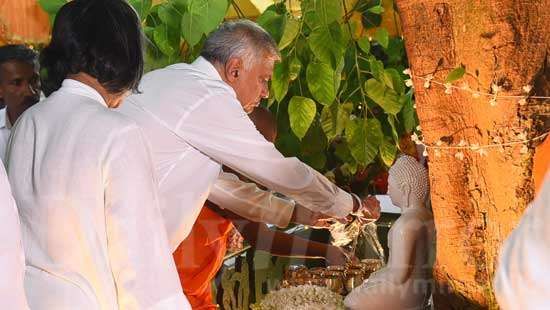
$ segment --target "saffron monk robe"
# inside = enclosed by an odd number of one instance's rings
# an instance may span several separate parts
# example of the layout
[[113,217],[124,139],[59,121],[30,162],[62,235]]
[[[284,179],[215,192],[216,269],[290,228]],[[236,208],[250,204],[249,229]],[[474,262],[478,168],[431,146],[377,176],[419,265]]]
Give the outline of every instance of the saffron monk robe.
[[[226,209],[222,209],[207,201],[196,221],[190,234],[180,245],[174,253],[174,257],[184,292],[192,306],[193,310],[202,309],[216,309],[211,292],[211,283],[222,264],[226,252],[228,238],[234,224],[246,241],[257,249],[267,251],[279,256],[293,256],[325,258],[329,264],[345,264],[347,254],[338,247],[308,240],[269,229],[266,224],[250,221]],[[276,136],[276,123],[269,112],[261,108],[257,108],[250,116],[259,131],[270,141],[274,141]],[[319,226],[323,226],[323,216],[312,212],[300,206],[296,206],[291,221],[302,223],[307,219],[314,218]]]
[[545,140],[541,144],[536,147],[535,154],[533,160],[533,175],[535,191],[535,195],[538,195],[542,187],[543,182],[546,174],[550,171],[550,138],[548,135]]

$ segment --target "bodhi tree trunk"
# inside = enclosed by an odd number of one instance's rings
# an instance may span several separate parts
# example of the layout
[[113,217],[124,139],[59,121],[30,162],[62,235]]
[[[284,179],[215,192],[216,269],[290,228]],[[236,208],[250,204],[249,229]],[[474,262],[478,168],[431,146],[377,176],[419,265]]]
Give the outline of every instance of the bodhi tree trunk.
[[[531,95],[546,96],[550,95],[550,71],[548,60],[548,50],[550,38],[550,0],[398,0],[397,4],[402,23],[406,47],[414,82],[416,103],[424,141],[429,146],[441,140],[443,146],[457,146],[462,139],[469,144],[485,145],[520,141],[526,133],[528,140],[549,130],[540,117],[548,113],[548,100],[528,99],[526,104],[517,98],[497,98],[495,106],[490,105],[492,96],[482,95],[477,98],[468,90],[452,89],[450,95],[445,93],[446,87],[432,83],[430,88],[424,88],[424,80],[415,77],[434,74],[434,81],[444,81],[450,71],[462,65],[467,73],[452,85],[460,87],[467,84],[470,89],[486,93],[494,93],[493,84],[500,86],[499,95],[524,95],[523,86],[532,85]],[[510,146],[488,148],[486,157],[476,149],[463,150],[463,160],[457,149],[429,150],[429,161],[432,204],[437,232],[437,256],[434,271],[435,288],[434,297],[436,309],[458,309],[497,308],[492,286],[500,245],[517,224],[525,208],[533,197],[531,172],[535,142]]]

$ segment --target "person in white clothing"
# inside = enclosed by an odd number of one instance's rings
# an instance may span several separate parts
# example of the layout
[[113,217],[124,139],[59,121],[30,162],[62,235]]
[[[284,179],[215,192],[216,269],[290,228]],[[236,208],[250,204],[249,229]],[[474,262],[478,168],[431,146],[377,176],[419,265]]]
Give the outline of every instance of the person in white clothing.
[[6,148],[9,138],[12,126],[24,111],[39,101],[40,87],[40,83],[38,71],[38,55],[34,51],[23,45],[7,45],[0,47],[0,103],[5,107],[0,110],[0,159],[4,161]]
[[124,0],[74,0],[65,4],[56,15],[50,44],[41,53],[41,66],[48,72],[43,84],[48,98],[27,110],[15,125],[7,152],[7,169],[21,220],[23,245],[26,257],[25,289],[30,308],[54,310],[73,309],[190,309],[179,283],[159,208],[157,180],[144,137],[136,124],[113,110],[128,92],[137,90],[143,67],[142,38],[139,19],[130,5]]
[[258,105],[261,99],[268,96],[268,83],[272,74],[274,63],[280,59],[276,44],[267,32],[251,21],[238,20],[224,23],[206,39],[200,58],[190,64],[180,63],[145,74],[140,85],[141,93],[129,96],[119,111],[135,121],[143,130],[151,146],[154,164],[159,177],[161,208],[166,224],[170,244],[173,250],[185,239],[207,198],[218,205],[225,206],[225,202],[210,198],[211,190],[220,189],[217,184],[222,164],[268,188],[294,199],[299,204],[311,210],[342,219],[353,211],[364,211],[362,215],[374,218],[379,217],[379,206],[374,203],[370,209],[365,201],[342,190],[313,169],[295,158],[286,158],[258,132],[247,115]]
[[550,218],[550,173],[547,173],[542,187],[534,201],[527,207],[517,227],[508,237],[502,246],[494,282],[495,295],[499,305],[503,310],[522,309],[549,309],[550,305],[549,297],[550,293],[550,267],[548,263],[550,259],[550,228],[549,224]]
[[10,185],[3,165],[0,165],[0,216],[1,220],[0,233],[0,309],[28,309],[24,286],[25,264],[25,259],[21,242],[21,232],[18,213],[16,205],[10,189]]

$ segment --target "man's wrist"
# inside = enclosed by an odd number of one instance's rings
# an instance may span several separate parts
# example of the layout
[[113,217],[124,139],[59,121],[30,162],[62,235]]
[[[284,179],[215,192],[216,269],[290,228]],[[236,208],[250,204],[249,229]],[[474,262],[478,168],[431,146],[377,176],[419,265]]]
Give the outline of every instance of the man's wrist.
[[354,194],[355,193],[350,193],[351,197],[352,195],[353,204],[352,213],[354,213],[358,212],[361,208],[362,204],[362,202],[358,195]]

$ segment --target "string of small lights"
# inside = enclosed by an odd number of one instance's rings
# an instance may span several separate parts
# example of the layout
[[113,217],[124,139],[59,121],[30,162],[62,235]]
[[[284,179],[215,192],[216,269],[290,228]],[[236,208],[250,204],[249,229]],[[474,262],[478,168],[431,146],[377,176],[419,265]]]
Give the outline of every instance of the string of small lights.
[[[550,134],[550,131],[527,140],[527,133],[521,133],[516,135],[517,141],[503,142],[501,137],[493,137],[493,144],[481,145],[477,143],[469,143],[462,139],[457,145],[445,145],[443,141],[439,140],[433,144],[427,145],[420,139],[416,133],[411,134],[411,140],[417,144],[425,146],[424,156],[428,156],[428,151],[432,151],[436,157],[441,157],[441,150],[457,151],[453,153],[456,159],[463,160],[465,155],[463,151],[471,151],[476,153],[480,156],[487,156],[489,149],[496,149],[504,153],[504,147],[523,145],[519,153],[526,154],[528,150],[527,144],[534,141],[541,140]],[[461,86],[434,80],[434,75],[430,74],[423,76],[416,76],[411,73],[410,69],[407,69],[402,72],[410,77],[404,83],[409,87],[413,87],[413,79],[424,80],[423,87],[428,89],[433,85],[444,86],[446,95],[452,95],[454,90],[465,91],[470,93],[474,98],[489,97],[489,102],[490,106],[496,106],[498,103],[498,99],[518,99],[519,105],[525,105],[528,99],[540,99],[545,100],[550,99],[548,96],[529,96],[533,86],[527,85],[522,87],[521,91],[524,95],[501,95],[503,88],[496,84],[491,84],[491,93],[484,92],[472,89],[464,81]],[[416,130],[421,130],[419,125]]]

